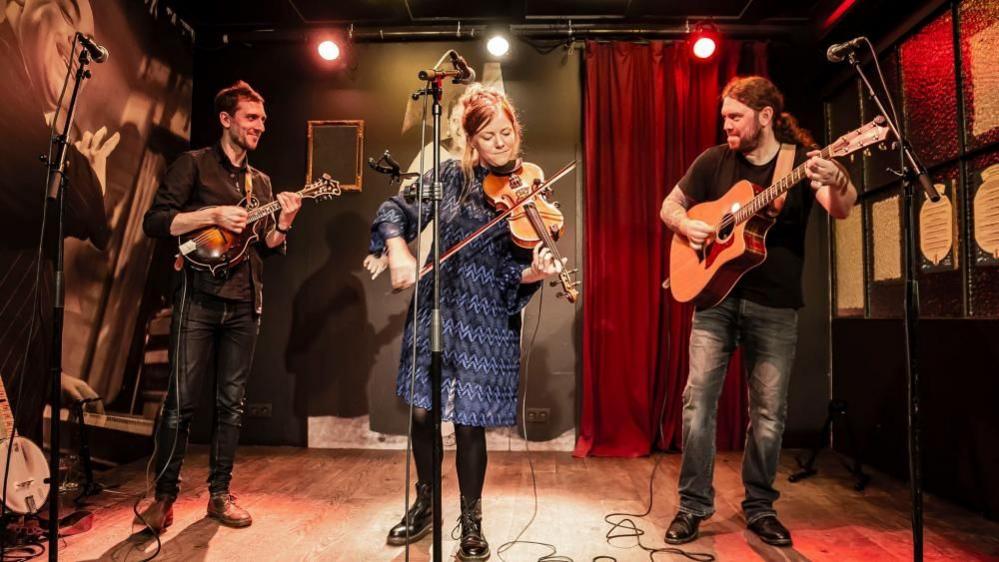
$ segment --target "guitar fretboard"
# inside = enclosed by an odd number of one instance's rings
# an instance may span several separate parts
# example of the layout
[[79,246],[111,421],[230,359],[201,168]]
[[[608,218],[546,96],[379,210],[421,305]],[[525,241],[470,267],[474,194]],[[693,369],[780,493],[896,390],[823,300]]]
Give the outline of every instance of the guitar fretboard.
[[[788,174],[754,197],[748,204],[737,211],[734,215],[735,224],[739,224],[748,220],[764,209],[799,182],[806,177],[805,169],[807,162],[795,168]],[[820,151],[820,157],[829,158],[831,148],[827,146]]]

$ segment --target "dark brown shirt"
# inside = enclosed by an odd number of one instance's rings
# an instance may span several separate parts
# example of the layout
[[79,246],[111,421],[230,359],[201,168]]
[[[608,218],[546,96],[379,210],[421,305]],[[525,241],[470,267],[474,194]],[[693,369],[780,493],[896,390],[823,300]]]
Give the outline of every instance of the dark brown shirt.
[[[251,174],[253,195],[262,205],[274,200],[270,178],[266,174],[244,162],[242,167],[234,167],[219,143],[212,146],[184,153],[167,169],[151,206],[145,215],[143,225],[146,235],[155,238],[171,238],[170,226],[176,215],[183,212],[192,212],[208,206],[237,205],[245,196],[245,175]],[[283,253],[284,245],[274,249],[267,248],[265,241],[261,240],[249,248],[249,258],[231,269],[226,277],[215,277],[204,271],[193,271],[191,279],[195,292],[217,298],[239,302],[254,302],[258,315],[262,310],[262,258],[276,252]],[[274,217],[270,217],[262,230],[265,234],[273,228]]]

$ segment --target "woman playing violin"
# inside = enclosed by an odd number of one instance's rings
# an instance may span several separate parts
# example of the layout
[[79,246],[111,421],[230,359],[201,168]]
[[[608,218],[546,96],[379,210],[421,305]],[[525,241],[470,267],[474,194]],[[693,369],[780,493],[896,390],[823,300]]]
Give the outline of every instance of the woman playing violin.
[[[441,309],[444,340],[441,395],[442,419],[454,422],[457,448],[456,461],[461,500],[461,540],[458,556],[459,560],[483,560],[489,557],[489,546],[481,530],[481,498],[486,468],[485,427],[515,426],[519,384],[521,312],[545,278],[558,273],[563,265],[546,247],[523,251],[513,243],[507,221],[501,221],[441,266]],[[501,92],[474,84],[461,99],[465,109],[462,124],[467,141],[461,160],[447,160],[440,168],[443,196],[440,208],[441,249],[452,247],[498,214],[483,197],[483,180],[490,172],[508,172],[517,166],[522,130],[510,100]],[[388,544],[405,545],[407,534],[411,543],[431,531],[431,483],[433,432],[430,416],[430,320],[432,281],[429,275],[418,285],[420,307],[418,320],[415,389],[410,395],[412,328],[412,305],[409,311],[397,381],[397,394],[413,406],[413,452],[418,476],[416,499],[408,515],[388,532]],[[395,195],[381,205],[372,224],[370,254],[364,265],[374,276],[388,267],[393,288],[404,289],[417,282],[418,266],[407,244],[417,236],[416,206]],[[422,225],[430,220],[430,204],[424,206]],[[429,173],[424,182],[433,181]]]

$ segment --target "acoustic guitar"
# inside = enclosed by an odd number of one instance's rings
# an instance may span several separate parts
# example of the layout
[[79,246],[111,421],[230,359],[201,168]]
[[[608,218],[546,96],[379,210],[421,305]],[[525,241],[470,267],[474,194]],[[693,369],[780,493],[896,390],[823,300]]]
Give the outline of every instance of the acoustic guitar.
[[2,380],[0,378],[0,417],[3,433],[0,437],[0,479],[7,474],[5,508],[17,514],[24,515],[36,513],[45,502],[49,493],[49,467],[44,453],[35,443],[17,434],[14,429],[15,422]]
[[[239,205],[247,209],[248,215],[246,226],[240,234],[215,225],[201,228],[178,236],[179,253],[175,265],[178,271],[185,261],[195,269],[207,271],[217,277],[224,277],[230,268],[245,260],[250,246],[264,236],[261,220],[280,210],[280,203],[276,200],[261,206],[255,197],[241,199]],[[342,193],[339,183],[326,173],[321,178],[307,185],[297,193],[304,199],[328,200]]]
[[[714,306],[723,300],[746,272],[759,265],[766,259],[766,234],[776,220],[762,212],[774,201],[806,177],[804,163],[765,189],[746,180],[735,183],[722,198],[692,206],[687,212],[687,217],[712,225],[714,232],[700,250],[693,249],[684,235],[675,232],[670,249],[669,277],[663,284],[678,302],[692,302],[703,309]],[[842,136],[820,151],[823,158],[843,157],[886,140],[890,132],[883,117],[879,116],[872,121]]]

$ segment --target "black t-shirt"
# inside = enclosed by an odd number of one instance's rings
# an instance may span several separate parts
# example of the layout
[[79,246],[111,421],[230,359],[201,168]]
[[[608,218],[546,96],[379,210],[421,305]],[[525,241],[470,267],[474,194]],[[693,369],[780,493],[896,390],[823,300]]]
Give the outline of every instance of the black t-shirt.
[[[780,308],[799,308],[803,306],[801,276],[804,258],[804,241],[808,219],[814,199],[814,192],[804,180],[788,191],[784,206],[766,237],[767,257],[763,263],[747,272],[737,283],[730,295],[768,306]],[[770,186],[777,178],[773,178],[778,157],[763,165],[754,165],[747,160],[742,153],[729,149],[725,143],[707,149],[695,160],[678,184],[687,197],[699,203],[719,199],[739,180],[746,180],[764,187]],[[797,146],[794,162],[795,168],[807,160],[807,148]]]

